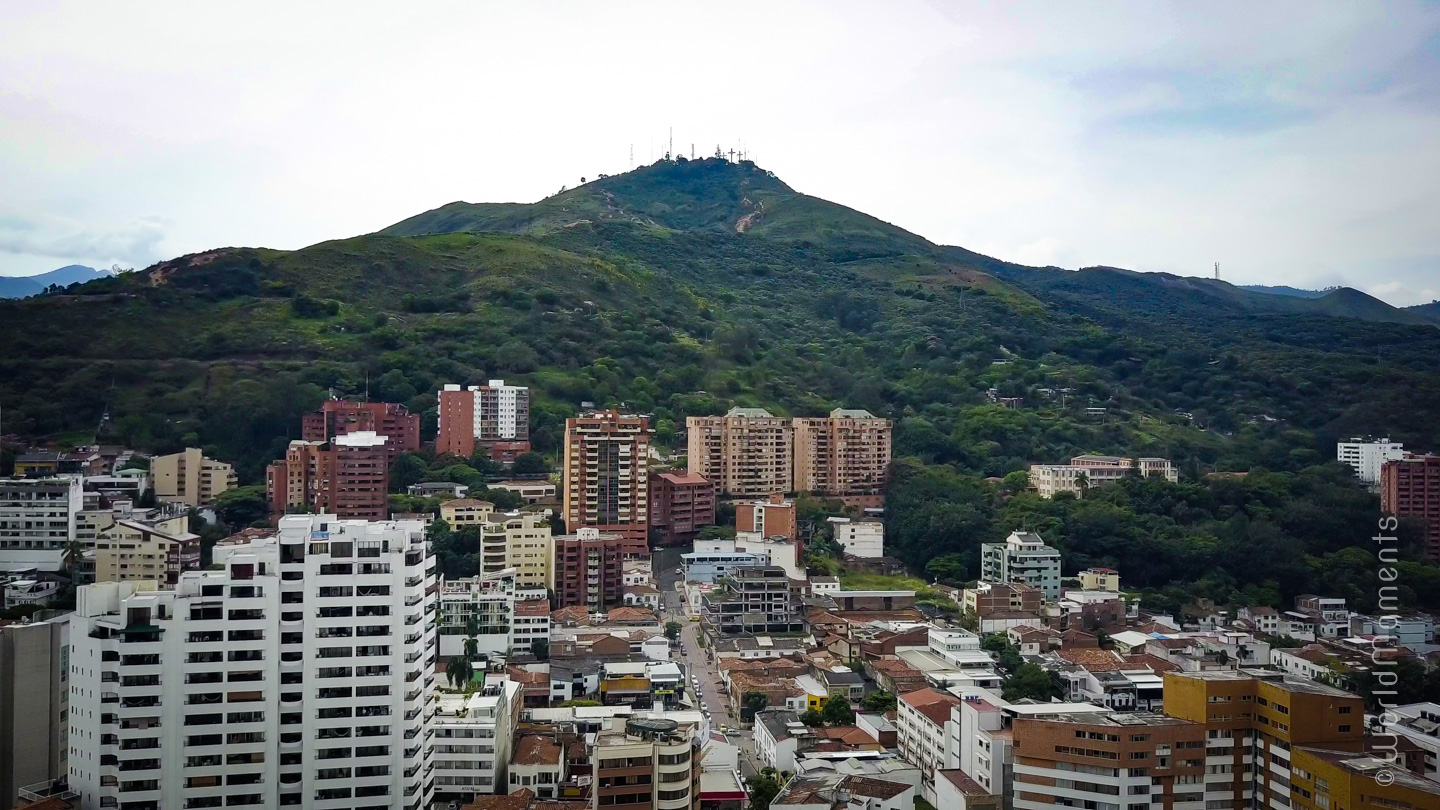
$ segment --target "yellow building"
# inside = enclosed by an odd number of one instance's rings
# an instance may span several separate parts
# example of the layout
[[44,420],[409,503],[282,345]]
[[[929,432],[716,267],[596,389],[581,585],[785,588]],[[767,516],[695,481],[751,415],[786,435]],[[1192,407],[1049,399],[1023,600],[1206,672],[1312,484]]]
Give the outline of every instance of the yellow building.
[[1291,751],[1291,807],[1295,810],[1430,810],[1440,807],[1440,784],[1411,774],[1399,765],[1361,753],[1298,746]]
[[205,457],[199,448],[186,448],[183,452],[151,458],[151,474],[157,500],[164,502],[176,502],[198,507],[211,504],[219,494],[237,485],[238,479],[231,465]]
[[129,520],[118,520],[111,526],[100,531],[95,545],[95,582],[139,581],[171,585],[177,584],[180,571],[198,569],[200,561],[200,537],[188,532],[172,532],[147,524]]
[[487,501],[465,498],[443,502],[440,507],[440,517],[453,529],[459,529],[468,526],[483,526],[488,523],[494,510],[494,504]]
[[548,510],[534,511],[517,511],[493,515],[485,526],[481,552],[482,571],[492,568],[515,568],[515,584],[520,587],[532,586],[554,589],[553,561],[554,549]]
[[1091,568],[1080,572],[1079,577],[1082,589],[1088,591],[1099,591],[1118,592],[1120,588],[1120,577],[1118,572],[1113,569],[1105,568]]
[[[1260,807],[1290,803],[1291,750],[1302,745],[1356,753],[1363,749],[1364,707],[1362,698],[1319,683],[1266,670],[1223,670],[1196,672],[1171,672],[1164,675],[1164,714],[1207,726],[1206,763],[1217,768],[1209,773],[1232,774],[1232,791],[1212,795],[1220,786],[1206,780],[1206,799],[1239,799],[1251,790]],[[1267,763],[1268,767],[1255,768],[1257,763]],[[1347,810],[1357,810],[1352,805],[1342,805]]]

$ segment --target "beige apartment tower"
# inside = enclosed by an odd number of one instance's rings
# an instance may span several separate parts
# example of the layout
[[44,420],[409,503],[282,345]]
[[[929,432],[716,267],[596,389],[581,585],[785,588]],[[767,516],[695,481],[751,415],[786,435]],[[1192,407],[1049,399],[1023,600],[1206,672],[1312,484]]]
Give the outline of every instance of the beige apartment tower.
[[887,469],[891,459],[891,420],[876,417],[866,410],[834,409],[827,418],[793,418],[794,466],[793,491],[844,497],[861,505],[880,505]]
[[151,458],[151,473],[157,500],[164,502],[177,502],[196,507],[211,504],[220,493],[237,485],[238,479],[231,465],[205,457],[199,448],[186,448],[182,452]]
[[765,496],[773,492],[790,492],[793,480],[793,431],[789,419],[775,417],[763,409],[736,407],[723,416],[687,417],[688,472],[703,476],[714,483],[719,494],[731,496]]

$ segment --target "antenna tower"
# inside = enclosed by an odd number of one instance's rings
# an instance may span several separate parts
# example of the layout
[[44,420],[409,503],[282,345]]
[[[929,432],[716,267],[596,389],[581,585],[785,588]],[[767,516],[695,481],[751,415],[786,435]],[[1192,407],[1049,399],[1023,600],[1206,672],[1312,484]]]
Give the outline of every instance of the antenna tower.
[[1215,261],[1214,266],[1214,276],[1215,280],[1219,280],[1220,276],[1219,267],[1219,263]]
[[669,132],[669,143],[666,156],[667,159],[672,159],[673,155],[673,127],[670,127]]

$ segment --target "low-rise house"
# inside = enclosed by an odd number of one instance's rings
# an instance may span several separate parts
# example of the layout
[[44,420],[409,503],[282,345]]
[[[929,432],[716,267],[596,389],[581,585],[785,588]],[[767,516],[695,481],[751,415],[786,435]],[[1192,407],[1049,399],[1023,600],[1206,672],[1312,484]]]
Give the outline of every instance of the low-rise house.
[[443,497],[454,499],[464,498],[470,490],[468,486],[452,482],[422,482],[407,486],[407,494],[417,497],[426,497],[430,498]]
[[1057,631],[1049,628],[1024,625],[1009,628],[1006,634],[1010,642],[1022,656],[1041,655],[1061,647],[1061,634]]
[[924,673],[899,659],[870,660],[866,666],[873,679],[880,688],[897,695],[925,687],[929,684]]
[[26,605],[45,606],[58,595],[60,582],[55,579],[25,577],[6,582],[4,586],[4,608],[9,609]]
[[511,757],[508,778],[508,794],[524,789],[532,789],[538,798],[549,799],[557,797],[558,786],[564,779],[566,761],[563,748],[548,736],[537,734],[526,734],[518,737],[514,745],[514,751]]
[[771,802],[772,806],[795,810],[913,810],[916,796],[914,786],[872,777],[827,775],[822,777],[801,776],[797,775],[790,778]]
[[936,807],[942,807],[948,810],[1001,810],[1003,804],[1002,797],[991,792],[959,769],[943,769],[937,772],[935,781]]
[[796,637],[774,637],[766,635],[757,636],[740,636],[715,639],[711,647],[711,653],[713,657],[722,661],[726,659],[755,660],[786,658],[797,658],[805,652],[807,647],[803,639]]
[[487,485],[487,489],[507,491],[518,495],[528,505],[543,503],[551,503],[557,501],[557,491],[556,484],[550,481],[542,480],[509,480],[491,483]]

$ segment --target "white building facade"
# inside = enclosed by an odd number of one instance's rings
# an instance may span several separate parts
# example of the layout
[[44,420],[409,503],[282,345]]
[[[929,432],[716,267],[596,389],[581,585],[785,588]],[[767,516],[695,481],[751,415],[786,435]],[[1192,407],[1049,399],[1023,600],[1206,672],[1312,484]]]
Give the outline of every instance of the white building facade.
[[0,571],[36,569],[46,571],[58,571],[63,568],[66,547],[77,535],[77,518],[83,507],[82,480],[79,476],[61,476],[51,478],[29,479],[0,479]]
[[863,558],[877,558],[883,556],[884,526],[882,521],[875,519],[868,519],[853,521],[847,518],[832,518],[828,519],[833,528],[835,541],[843,548],[845,554]]
[[301,807],[328,810],[420,808],[434,797],[424,730],[431,717],[436,639],[435,558],[428,552],[422,521],[374,522],[341,520],[329,515],[282,516],[277,536],[216,548],[217,570],[184,572],[173,590],[140,590],[130,581],[81,588],[71,634],[70,781],[84,810],[107,808]]
[[1360,437],[1352,437],[1349,441],[1337,443],[1337,460],[1353,469],[1358,480],[1371,487],[1377,487],[1380,481],[1381,468],[1386,461],[1403,459],[1404,455],[1403,443],[1391,441],[1387,438],[1372,439]]

